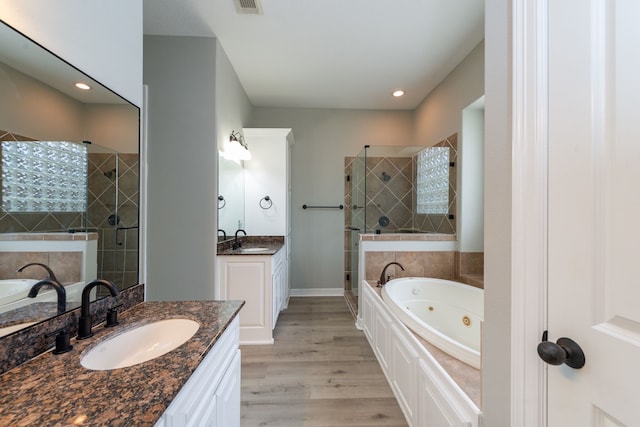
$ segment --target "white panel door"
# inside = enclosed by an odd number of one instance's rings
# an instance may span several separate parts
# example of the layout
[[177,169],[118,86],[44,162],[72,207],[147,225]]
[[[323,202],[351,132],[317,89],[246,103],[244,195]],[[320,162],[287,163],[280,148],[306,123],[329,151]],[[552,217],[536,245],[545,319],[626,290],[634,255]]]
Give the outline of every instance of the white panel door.
[[549,2],[549,117],[548,318],[549,340],[554,341],[563,336],[573,339],[585,350],[586,362],[582,369],[573,369],[566,365],[548,366],[548,426],[640,426],[640,399],[637,391],[640,380],[640,288],[638,272],[640,260],[640,110],[638,103],[640,99],[640,0],[562,0]]

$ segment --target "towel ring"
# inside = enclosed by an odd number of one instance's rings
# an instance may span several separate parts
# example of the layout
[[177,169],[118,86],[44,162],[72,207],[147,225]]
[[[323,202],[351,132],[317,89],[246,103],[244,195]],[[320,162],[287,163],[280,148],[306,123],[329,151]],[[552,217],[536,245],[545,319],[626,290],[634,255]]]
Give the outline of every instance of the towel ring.
[[[219,195],[218,198],[218,209],[221,209],[225,207],[226,205],[226,201],[222,195]],[[219,203],[222,202],[222,204]]]
[[272,201],[268,195],[264,197],[259,201],[260,208],[265,209],[265,210],[271,208],[272,206]]

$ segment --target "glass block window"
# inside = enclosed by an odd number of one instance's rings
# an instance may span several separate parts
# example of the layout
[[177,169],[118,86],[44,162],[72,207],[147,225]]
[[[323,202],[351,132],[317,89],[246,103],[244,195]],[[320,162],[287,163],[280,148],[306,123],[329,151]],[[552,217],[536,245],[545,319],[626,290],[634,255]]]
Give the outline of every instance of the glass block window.
[[449,200],[449,147],[430,147],[419,152],[417,156],[417,213],[424,214],[448,214]]
[[87,165],[88,158],[86,146],[64,141],[2,141],[2,209],[8,212],[82,212],[86,210],[86,199]]

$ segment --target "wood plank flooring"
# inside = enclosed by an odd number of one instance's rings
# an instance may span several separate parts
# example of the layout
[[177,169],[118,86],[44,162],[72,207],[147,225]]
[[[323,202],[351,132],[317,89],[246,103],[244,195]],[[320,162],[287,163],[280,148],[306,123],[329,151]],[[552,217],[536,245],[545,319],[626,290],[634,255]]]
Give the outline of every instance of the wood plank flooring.
[[289,427],[371,427],[376,426],[399,427],[407,424],[378,363],[363,333],[355,328],[355,323],[343,297],[313,297],[309,298],[291,298],[288,309],[281,313],[274,334],[276,344],[260,346],[242,346],[242,396],[241,423],[243,427],[266,426]]

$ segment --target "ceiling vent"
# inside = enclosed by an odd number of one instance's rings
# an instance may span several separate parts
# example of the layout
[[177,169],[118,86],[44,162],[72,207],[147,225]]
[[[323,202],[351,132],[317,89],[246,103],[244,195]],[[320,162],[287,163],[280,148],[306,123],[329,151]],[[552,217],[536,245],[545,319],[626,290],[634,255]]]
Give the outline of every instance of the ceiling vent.
[[261,0],[234,0],[237,10],[239,14],[253,14],[262,15],[263,13],[262,7],[260,1]]

